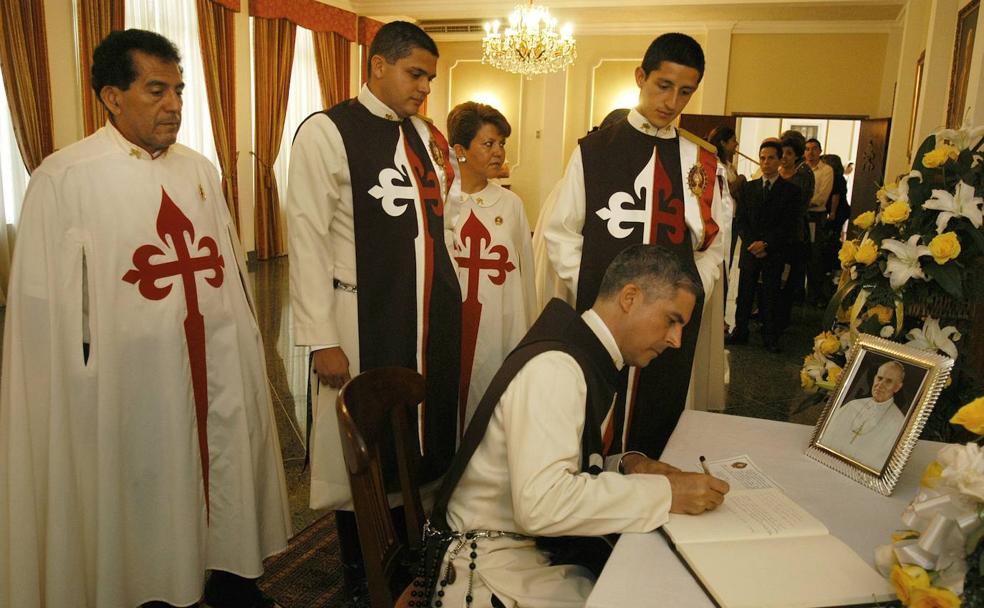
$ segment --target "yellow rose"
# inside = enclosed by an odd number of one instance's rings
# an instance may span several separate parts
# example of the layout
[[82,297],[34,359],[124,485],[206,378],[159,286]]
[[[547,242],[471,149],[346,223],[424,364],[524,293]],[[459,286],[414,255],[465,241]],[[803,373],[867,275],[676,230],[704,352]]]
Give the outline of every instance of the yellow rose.
[[959,597],[950,590],[943,588],[930,587],[913,589],[911,595],[910,608],[959,608],[961,601]]
[[857,249],[855,255],[855,260],[859,263],[865,265],[869,265],[877,259],[878,251],[878,247],[873,241],[865,238]]
[[832,366],[828,371],[827,379],[831,384],[836,384],[840,377],[843,371],[842,367],[836,366]]
[[840,340],[835,335],[830,332],[824,332],[816,337],[820,339],[818,347],[821,354],[828,356],[839,352],[840,348]]
[[929,244],[929,248],[932,255],[937,264],[943,264],[950,260],[959,256],[961,249],[959,240],[954,232],[945,232],[934,237]]
[[892,534],[892,540],[893,544],[906,540],[919,538],[920,534],[919,532],[912,530],[904,530],[900,531],[897,531]]
[[931,151],[923,155],[923,165],[928,168],[935,168],[943,165],[950,160],[956,160],[959,155],[959,149],[954,146],[947,144],[941,144]]
[[876,197],[882,205],[880,206],[884,206],[890,203],[889,192],[897,190],[898,184],[895,182],[883,185],[876,193]]
[[891,322],[893,314],[893,309],[884,305],[877,305],[868,309],[867,314],[868,317],[877,316],[879,323],[885,325]]
[[904,605],[909,605],[910,598],[915,591],[929,588],[930,584],[930,579],[928,574],[923,568],[913,565],[908,565],[904,566],[897,564],[892,568],[890,575],[890,579],[897,595]]
[[838,254],[839,259],[843,268],[847,268],[851,263],[855,261],[855,255],[857,251],[857,245],[855,241],[849,240],[845,240]]
[[800,372],[801,388],[808,390],[815,388],[815,379],[804,370],[801,370]]
[[979,397],[959,409],[949,421],[953,424],[960,424],[973,433],[980,435],[984,434],[984,397]]
[[927,488],[933,488],[937,485],[943,469],[942,465],[938,461],[934,461],[927,466],[927,467],[920,479],[920,485]]
[[885,207],[882,213],[881,220],[887,224],[896,225],[901,223],[908,219],[911,211],[909,204],[905,201],[900,200],[892,203]]
[[872,211],[868,211],[859,215],[851,221],[852,223],[861,230],[868,230],[875,221],[875,213]]

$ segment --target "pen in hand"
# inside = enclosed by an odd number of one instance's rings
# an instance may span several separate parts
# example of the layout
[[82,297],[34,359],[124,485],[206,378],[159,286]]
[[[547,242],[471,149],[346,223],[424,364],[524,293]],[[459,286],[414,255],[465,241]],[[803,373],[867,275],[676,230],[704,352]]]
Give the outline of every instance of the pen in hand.
[[711,475],[708,465],[707,465],[705,456],[701,455],[699,458],[700,463],[702,470],[704,474]]

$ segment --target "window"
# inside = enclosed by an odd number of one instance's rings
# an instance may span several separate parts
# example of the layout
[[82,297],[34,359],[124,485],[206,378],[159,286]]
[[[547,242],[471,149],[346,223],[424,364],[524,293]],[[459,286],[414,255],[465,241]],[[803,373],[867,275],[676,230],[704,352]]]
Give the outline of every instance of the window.
[[274,171],[277,181],[280,200],[285,202],[287,187],[290,153],[294,136],[301,123],[311,114],[323,109],[315,56],[312,31],[298,26],[295,41],[295,45],[286,115],[281,145],[277,159],[274,164]]
[[3,205],[2,209],[3,215],[0,222],[0,229],[6,224],[16,224],[17,217],[21,206],[29,177],[14,135],[13,126],[2,75],[0,75],[0,195]]
[[125,17],[126,28],[138,28],[156,32],[168,38],[178,47],[182,58],[181,65],[186,86],[183,98],[182,124],[177,141],[202,154],[218,166],[218,158],[214,143],[199,41],[198,20],[195,0],[170,0],[163,2],[156,0],[126,0]]

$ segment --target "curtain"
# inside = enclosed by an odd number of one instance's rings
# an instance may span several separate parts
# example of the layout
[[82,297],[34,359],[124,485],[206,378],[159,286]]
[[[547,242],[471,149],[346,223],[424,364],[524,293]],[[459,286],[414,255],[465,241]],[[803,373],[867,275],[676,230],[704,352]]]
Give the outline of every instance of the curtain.
[[199,35],[205,84],[210,111],[212,131],[222,179],[223,192],[230,212],[238,231],[240,226],[237,175],[237,166],[235,102],[235,11],[211,0],[196,0],[199,28]]
[[107,119],[107,111],[91,89],[91,68],[93,52],[100,42],[113,30],[122,30],[125,26],[125,0],[77,0],[77,22],[80,80],[82,92],[84,130],[85,136],[89,135],[104,125]]
[[293,61],[292,65],[287,106],[279,153],[274,164],[274,171],[280,200],[285,200],[288,183],[291,149],[295,133],[305,119],[312,114],[325,108],[322,99],[314,47],[312,32],[300,26],[297,31]]
[[283,222],[273,165],[280,149],[288,97],[294,51],[296,25],[285,19],[269,19],[254,17],[253,21],[255,86],[254,129],[255,162],[254,173],[256,250],[258,259],[267,259],[285,254]]
[[314,32],[314,49],[318,75],[320,83],[322,103],[325,109],[330,108],[348,98],[350,74],[350,42],[339,34],[334,32]]
[[14,133],[25,165],[32,172],[53,149],[51,95],[43,5],[41,2],[13,2],[0,2],[0,64],[11,112]]
[[186,85],[183,97],[182,124],[177,138],[178,142],[202,154],[214,164],[220,166],[212,131],[206,84],[201,51],[196,0],[126,0],[125,15],[126,26],[154,31],[166,37],[177,46],[182,56],[182,74]]

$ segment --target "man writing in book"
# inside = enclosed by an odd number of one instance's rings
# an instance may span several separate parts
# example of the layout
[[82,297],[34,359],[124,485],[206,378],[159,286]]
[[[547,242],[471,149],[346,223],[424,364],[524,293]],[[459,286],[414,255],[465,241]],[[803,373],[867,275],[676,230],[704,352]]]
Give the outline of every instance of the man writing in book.
[[667,522],[669,512],[698,514],[719,507],[729,489],[728,484],[707,474],[685,472],[636,452],[609,454],[613,437],[603,432],[614,407],[619,370],[626,365],[644,366],[666,350],[679,348],[683,329],[690,320],[700,287],[674,253],[655,245],[632,245],[616,256],[606,271],[594,304],[581,314],[559,299],[551,300],[535,324],[503,364],[480,403],[435,503],[431,524],[450,543],[441,560],[435,559],[435,606],[583,606],[595,580],[590,570],[580,565],[557,565],[557,553],[549,554],[539,548],[543,537],[600,536],[616,533],[651,531]]
[[871,396],[852,400],[837,409],[833,415],[821,439],[822,444],[876,471],[881,471],[907,417],[894,402],[895,395],[902,388],[905,375],[904,366],[896,361],[890,361],[879,366],[872,383]]

